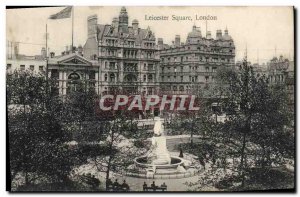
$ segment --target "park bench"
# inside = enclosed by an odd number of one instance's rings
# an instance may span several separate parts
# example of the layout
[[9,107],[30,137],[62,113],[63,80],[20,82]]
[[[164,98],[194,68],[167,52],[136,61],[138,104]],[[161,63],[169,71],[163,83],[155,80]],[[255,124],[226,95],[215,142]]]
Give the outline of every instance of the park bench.
[[118,182],[111,183],[113,182],[107,182],[106,189],[106,191],[130,191],[130,188],[128,184],[124,181],[124,183],[123,184],[119,184]]
[[163,191],[161,192],[167,191],[167,185],[165,184],[160,185],[162,186],[151,185],[149,188],[146,183],[145,185],[144,183],[143,187],[143,191],[148,191],[152,192],[152,191],[154,192],[159,191]]

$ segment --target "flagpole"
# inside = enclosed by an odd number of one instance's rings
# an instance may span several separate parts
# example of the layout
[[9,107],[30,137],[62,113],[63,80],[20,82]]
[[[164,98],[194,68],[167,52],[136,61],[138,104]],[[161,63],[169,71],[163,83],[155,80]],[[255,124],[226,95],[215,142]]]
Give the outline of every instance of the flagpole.
[[47,26],[48,20],[47,18],[46,27],[46,37],[45,35],[46,39],[46,76],[48,79],[48,33]]
[[72,48],[71,51],[73,54],[74,50],[73,43],[74,45],[73,41],[74,35],[73,37],[74,31],[74,6],[72,6],[72,45],[71,43]]
[[49,96],[48,98],[49,94],[49,87],[48,76],[49,78],[48,74],[49,70],[48,72],[48,30],[47,26],[48,22],[48,20],[47,18],[46,25],[46,37],[45,35],[46,39],[46,97],[47,95],[46,103],[46,107],[48,107],[48,102]]

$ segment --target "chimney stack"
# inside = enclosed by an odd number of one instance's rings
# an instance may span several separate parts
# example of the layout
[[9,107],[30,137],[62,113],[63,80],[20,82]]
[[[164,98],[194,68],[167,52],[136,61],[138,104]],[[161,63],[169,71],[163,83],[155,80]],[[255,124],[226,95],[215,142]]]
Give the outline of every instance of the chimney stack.
[[47,56],[45,47],[44,46],[41,50],[41,55],[44,60]]
[[159,50],[162,49],[163,49],[163,38],[158,38],[158,46]]
[[211,31],[207,31],[206,39],[207,37],[207,39],[211,39],[212,38],[211,35]]
[[216,35],[216,39],[218,40],[222,38],[222,30],[217,30]]
[[83,48],[80,44],[78,47],[78,54],[81,56],[83,56]]
[[175,47],[179,47],[180,45],[180,35],[176,35],[175,38]]
[[54,52],[50,52],[50,58],[54,58],[55,57],[55,53]]
[[88,34],[88,38],[94,38],[92,37],[96,38],[97,36],[97,22],[98,18],[97,15],[92,15],[88,17],[87,20]]

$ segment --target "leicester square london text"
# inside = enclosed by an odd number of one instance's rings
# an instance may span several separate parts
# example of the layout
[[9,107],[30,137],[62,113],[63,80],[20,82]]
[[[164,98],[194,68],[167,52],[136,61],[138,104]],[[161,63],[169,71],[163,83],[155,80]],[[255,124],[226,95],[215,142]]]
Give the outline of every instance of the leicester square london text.
[[205,15],[195,15],[194,17],[190,16],[170,15],[172,16],[161,15],[155,16],[157,15],[145,15],[145,20],[162,21],[166,21],[170,20],[175,21],[185,21],[202,20],[217,20],[217,16]]

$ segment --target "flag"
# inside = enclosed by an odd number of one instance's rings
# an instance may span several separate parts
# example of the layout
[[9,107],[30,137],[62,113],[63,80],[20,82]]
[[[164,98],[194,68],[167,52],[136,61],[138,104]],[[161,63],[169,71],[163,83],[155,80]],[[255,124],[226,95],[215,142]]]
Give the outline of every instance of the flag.
[[59,12],[50,16],[49,19],[60,19],[69,18],[71,17],[72,7],[73,6],[69,6]]

